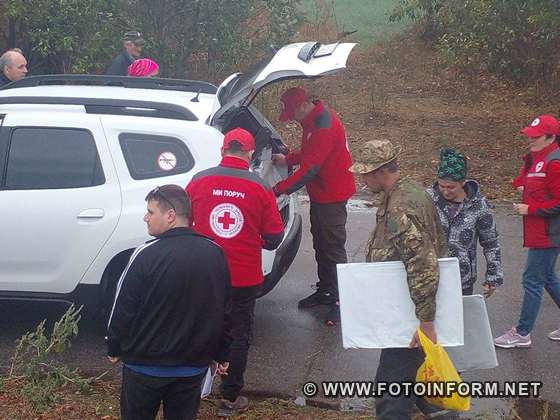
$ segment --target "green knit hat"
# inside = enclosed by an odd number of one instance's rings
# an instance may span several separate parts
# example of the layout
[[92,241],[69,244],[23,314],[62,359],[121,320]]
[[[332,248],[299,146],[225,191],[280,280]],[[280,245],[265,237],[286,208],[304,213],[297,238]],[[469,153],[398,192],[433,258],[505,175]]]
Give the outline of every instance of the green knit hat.
[[467,164],[466,157],[461,153],[452,149],[443,149],[440,153],[440,161],[437,176],[439,178],[454,181],[462,181],[466,178],[467,172]]

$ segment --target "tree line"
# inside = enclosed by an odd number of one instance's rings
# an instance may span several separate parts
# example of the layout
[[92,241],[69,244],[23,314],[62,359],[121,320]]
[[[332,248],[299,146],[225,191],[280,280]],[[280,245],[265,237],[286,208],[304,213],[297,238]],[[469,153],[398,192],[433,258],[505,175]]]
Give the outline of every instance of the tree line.
[[560,37],[560,2],[556,0],[399,0],[390,18],[392,20],[411,19],[422,24],[424,37],[432,42],[449,62],[471,72],[488,71],[510,80],[525,85],[541,81],[558,81],[558,71],[560,51],[558,44]]
[[209,81],[219,75],[244,68],[270,52],[276,46],[280,46],[291,37],[299,23],[297,0],[64,0],[4,0],[0,5],[0,46],[2,50],[15,47],[21,48],[28,59],[31,74],[78,73],[102,73],[115,54],[122,49],[122,34],[128,30],[139,30],[147,41],[144,55],[157,61],[160,66],[161,74],[167,77],[190,77],[203,74]]

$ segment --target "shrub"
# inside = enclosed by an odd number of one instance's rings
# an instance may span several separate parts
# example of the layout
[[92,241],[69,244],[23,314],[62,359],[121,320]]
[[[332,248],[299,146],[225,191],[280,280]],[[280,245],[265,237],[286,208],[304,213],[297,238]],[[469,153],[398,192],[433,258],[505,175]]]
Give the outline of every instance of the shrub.
[[392,17],[398,19],[409,18],[438,29],[434,31],[433,42],[449,62],[473,72],[481,70],[492,72],[502,77],[524,84],[551,77],[555,73],[558,59],[557,45],[560,38],[560,10],[557,0],[447,0],[443,2],[436,0],[401,0],[399,8],[395,9]]
[[21,47],[29,62],[31,74],[104,72],[113,57],[122,47],[122,34],[128,30],[140,30],[146,40],[145,55],[156,60],[160,65],[162,75],[177,77],[191,76],[191,64],[202,61],[204,74],[208,80],[225,72],[239,71],[239,64],[248,65],[247,58],[254,60],[255,54],[271,52],[270,46],[282,44],[291,37],[300,21],[297,7],[300,0],[168,0],[164,5],[161,1],[147,0],[0,0],[0,44],[7,40],[0,48]]
[[80,393],[88,391],[92,383],[104,376],[108,371],[97,377],[85,378],[80,375],[77,369],[72,370],[59,360],[59,356],[71,346],[71,341],[79,332],[78,324],[80,320],[80,312],[82,308],[77,309],[72,305],[62,317],[56,322],[50,335],[46,335],[45,324],[45,319],[36,327],[35,331],[24,334],[17,342],[9,374],[10,378],[19,380],[21,396],[26,400],[37,410],[42,410],[49,406],[57,401],[57,391],[69,383],[75,385]]

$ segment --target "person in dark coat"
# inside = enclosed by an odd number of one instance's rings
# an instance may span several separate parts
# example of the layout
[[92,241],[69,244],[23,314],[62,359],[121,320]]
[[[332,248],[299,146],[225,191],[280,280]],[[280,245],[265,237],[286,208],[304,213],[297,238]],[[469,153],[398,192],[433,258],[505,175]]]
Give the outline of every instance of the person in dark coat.
[[155,419],[162,402],[165,419],[195,419],[199,408],[202,384],[210,366],[216,367],[219,374],[226,374],[231,340],[229,335],[231,303],[229,271],[225,255],[221,247],[207,237],[195,233],[189,226],[192,217],[190,200],[182,188],[175,185],[164,185],[149,192],[146,197],[147,212],[144,218],[150,235],[156,238],[135,249],[117,285],[114,304],[110,315],[107,334],[108,356],[112,364],[123,362],[121,401],[121,416],[123,420]]
[[123,37],[123,51],[114,58],[111,64],[104,74],[109,75],[127,76],[129,67],[136,59],[140,58],[145,42],[140,32],[136,31],[127,31]]

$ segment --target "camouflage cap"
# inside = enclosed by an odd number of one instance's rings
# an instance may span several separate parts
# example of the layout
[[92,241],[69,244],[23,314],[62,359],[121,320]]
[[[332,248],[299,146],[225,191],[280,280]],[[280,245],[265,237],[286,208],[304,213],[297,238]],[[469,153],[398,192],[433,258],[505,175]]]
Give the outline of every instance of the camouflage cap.
[[351,172],[359,174],[365,174],[371,172],[396,159],[401,152],[401,146],[394,146],[389,140],[373,140],[367,142],[354,152],[354,164],[349,169]]

